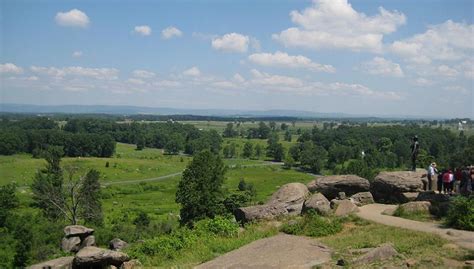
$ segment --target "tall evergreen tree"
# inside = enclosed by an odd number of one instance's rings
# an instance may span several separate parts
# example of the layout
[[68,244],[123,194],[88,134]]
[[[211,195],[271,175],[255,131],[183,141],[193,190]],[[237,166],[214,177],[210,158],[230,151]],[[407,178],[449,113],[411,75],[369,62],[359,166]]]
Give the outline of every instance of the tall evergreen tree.
[[82,184],[79,191],[81,193],[80,198],[80,202],[81,206],[80,214],[86,223],[92,223],[98,225],[102,224],[103,220],[102,204],[101,203],[100,192],[101,190],[99,180],[100,174],[97,170],[91,169],[86,175],[83,180]]
[[180,216],[182,224],[191,224],[195,221],[208,217],[213,217],[222,212],[224,195],[222,188],[224,180],[225,166],[220,157],[206,150],[199,153],[194,157],[192,162],[188,166],[183,173],[182,179],[179,183],[176,195],[176,202],[181,204]]

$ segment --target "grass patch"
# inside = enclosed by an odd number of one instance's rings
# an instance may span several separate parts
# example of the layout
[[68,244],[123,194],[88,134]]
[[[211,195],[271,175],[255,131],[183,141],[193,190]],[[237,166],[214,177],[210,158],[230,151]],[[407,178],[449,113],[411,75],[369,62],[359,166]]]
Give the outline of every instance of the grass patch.
[[238,225],[229,220],[222,218],[217,218],[213,220],[204,220],[197,223],[195,229],[179,228],[168,235],[164,235],[135,244],[125,251],[134,258],[137,258],[146,266],[179,267],[190,267],[212,259],[223,254],[256,240],[277,234],[277,229],[261,224],[248,224],[243,232],[238,233]]
[[394,211],[393,216],[394,216],[403,218],[418,221],[429,222],[433,222],[436,220],[434,216],[427,212],[423,211],[409,212],[405,210],[401,207],[400,206]]
[[[335,252],[334,259],[342,258],[350,262],[354,257],[349,250],[376,247],[384,243],[392,243],[400,255],[388,263],[393,266],[405,266],[404,261],[409,258],[416,259],[418,268],[425,268],[429,267],[442,268],[446,267],[444,259],[448,259],[461,262],[469,255],[473,255],[474,252],[465,250],[460,248],[447,248],[443,246],[450,242],[436,235],[387,226],[364,221],[358,223],[353,221],[345,223],[343,231],[336,234],[320,238],[319,240],[332,248]],[[372,266],[375,268],[380,268],[381,264],[364,265],[364,269]]]
[[343,221],[339,218],[330,218],[319,216],[315,211],[310,211],[302,217],[288,222],[282,226],[281,231],[282,231],[288,234],[297,235],[302,235],[314,237],[318,237],[330,235],[335,234],[341,231],[343,227],[342,225]]

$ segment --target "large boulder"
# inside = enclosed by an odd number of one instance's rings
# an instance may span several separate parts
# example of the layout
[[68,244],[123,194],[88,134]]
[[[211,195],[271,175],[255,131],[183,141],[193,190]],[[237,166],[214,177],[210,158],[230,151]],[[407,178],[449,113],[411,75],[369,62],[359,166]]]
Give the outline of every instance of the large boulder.
[[370,185],[368,180],[355,175],[334,175],[332,176],[328,176],[318,177],[314,180],[307,184],[308,189],[312,192],[316,191],[320,192],[329,199],[333,199],[337,197],[339,192],[343,192],[349,196],[360,192],[364,192],[369,191]]
[[263,219],[268,220],[284,215],[297,215],[301,213],[305,199],[310,194],[307,188],[304,184],[298,183],[290,183],[281,187],[278,191],[273,194],[271,198],[266,204],[239,208],[234,213],[237,220],[242,222],[246,222]]
[[109,243],[109,249],[114,250],[121,250],[129,245],[128,244],[128,243],[118,238],[113,238]]
[[359,192],[361,193],[357,193],[351,196],[350,198],[357,206],[361,206],[374,203],[374,200],[372,194],[369,192]]
[[65,237],[69,238],[70,237],[76,237],[85,238],[90,235],[93,234],[94,230],[80,225],[69,225],[64,228],[64,231]]
[[237,221],[244,222],[248,222],[258,220],[270,220],[282,215],[286,215],[288,212],[285,207],[281,204],[276,203],[274,204],[267,204],[238,208],[234,213]]
[[81,243],[81,239],[78,237],[72,237],[68,238],[64,237],[61,242],[61,249],[65,252],[75,252],[79,251]]
[[346,216],[359,211],[359,209],[352,201],[348,200],[341,200],[337,203],[335,213],[333,213],[337,216]]
[[305,200],[309,194],[309,191],[305,184],[299,183],[289,183],[284,185],[276,192],[272,196],[268,204],[282,204],[284,208],[288,211],[288,214],[292,215],[296,215],[300,214]]
[[73,264],[74,256],[66,256],[68,257],[63,257],[44,262],[27,267],[29,269],[42,269],[46,268],[51,269],[71,269],[73,268]]
[[76,255],[74,262],[74,268],[95,268],[104,267],[112,265],[118,267],[119,267],[125,262],[130,260],[129,256],[123,252],[104,249],[96,247],[91,246],[81,249]]
[[315,193],[307,199],[304,203],[303,208],[303,212],[305,212],[309,210],[313,210],[317,212],[318,214],[322,215],[326,215],[330,213],[331,209],[329,200],[322,194],[320,193]]
[[391,244],[387,243],[388,244],[383,244],[380,246],[367,252],[367,253],[360,257],[353,260],[353,265],[366,265],[371,263],[388,259],[392,258],[394,256],[398,255],[398,253]]
[[91,235],[87,236],[84,240],[82,240],[80,248],[82,248],[90,246],[96,246],[95,236]]
[[429,214],[430,212],[431,203],[428,201],[413,201],[415,202],[410,202],[403,204],[400,205],[399,208],[404,211],[402,212],[409,213],[420,213]]
[[415,192],[419,192],[423,190],[423,184],[421,178],[424,173],[421,171],[414,172],[412,171],[395,171],[393,172],[380,172],[373,181],[371,185],[371,192],[374,197],[375,201],[379,202],[388,203],[403,203],[408,202],[408,198],[402,194],[408,192],[412,193]]

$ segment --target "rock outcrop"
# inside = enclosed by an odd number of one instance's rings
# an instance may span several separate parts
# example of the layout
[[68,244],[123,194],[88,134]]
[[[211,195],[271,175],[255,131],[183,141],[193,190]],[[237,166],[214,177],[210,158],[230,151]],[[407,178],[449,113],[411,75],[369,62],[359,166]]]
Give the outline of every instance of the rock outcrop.
[[305,199],[310,194],[307,188],[304,184],[298,183],[290,183],[281,187],[278,191],[273,194],[271,198],[266,204],[262,205],[253,206],[238,208],[234,213],[237,220],[243,222],[265,219],[269,220],[282,215],[297,215],[301,213]]
[[332,176],[328,176],[318,177],[314,180],[307,184],[308,189],[312,192],[316,191],[320,192],[329,199],[333,199],[337,197],[339,192],[343,192],[347,195],[350,196],[357,193],[369,191],[370,187],[370,184],[368,180],[355,175],[336,175]]
[[371,192],[374,197],[375,201],[385,203],[404,203],[409,201],[403,193],[407,193],[419,192],[423,190],[423,184],[421,178],[424,173],[420,171],[421,172],[403,171],[396,171],[394,172],[380,172],[376,177],[372,183],[370,188]]
[[369,192],[359,192],[361,193],[357,193],[351,196],[350,198],[357,206],[361,206],[374,203],[374,200],[372,194]]
[[73,264],[74,256],[66,256],[68,257],[63,257],[44,262],[27,267],[29,269],[42,269],[46,268],[55,269],[71,269],[73,268]]
[[106,249],[95,247],[85,247],[79,251],[76,255],[74,259],[74,268],[95,268],[108,266],[112,265],[118,267],[119,267],[125,262],[129,261],[130,259],[127,254],[119,251],[114,251]]
[[382,244],[382,245],[376,248],[371,250],[362,256],[354,260],[353,259],[353,264],[356,265],[369,264],[378,261],[389,259],[396,255],[398,255],[398,253],[391,244]]
[[337,216],[346,216],[359,211],[359,209],[351,200],[345,199],[347,200],[340,200],[336,203],[335,208],[335,213],[333,213]]
[[318,214],[323,215],[328,215],[331,211],[330,203],[329,201],[323,194],[319,193],[315,193],[309,197],[304,203],[303,208],[303,212],[307,212],[309,210],[313,210],[317,212]]
[[95,246],[95,237],[93,236],[94,230],[80,225],[72,225],[64,227],[64,231],[65,235],[62,240],[61,245],[62,250],[66,252],[71,252],[76,253],[82,248],[89,246]]
[[109,243],[109,249],[114,250],[121,250],[129,245],[128,244],[128,243],[118,238],[113,238]]
[[430,212],[431,203],[428,201],[416,201],[414,202],[410,202],[403,204],[400,205],[399,208],[404,211],[402,212],[409,213],[420,213],[429,214]]

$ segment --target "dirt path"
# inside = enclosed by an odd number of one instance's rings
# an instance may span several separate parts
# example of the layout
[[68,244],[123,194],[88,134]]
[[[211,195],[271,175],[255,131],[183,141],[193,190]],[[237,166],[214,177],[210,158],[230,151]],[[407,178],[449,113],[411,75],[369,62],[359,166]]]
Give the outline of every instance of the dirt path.
[[205,263],[194,268],[203,269],[240,268],[255,269],[280,268],[296,268],[300,269],[305,268],[314,268],[331,260],[331,250],[326,246],[313,239],[308,237],[281,234],[267,238],[257,240]]
[[434,223],[416,221],[382,214],[386,209],[395,209],[398,205],[374,204],[370,204],[365,206],[360,207],[360,212],[357,213],[358,216],[364,219],[386,225],[418,231],[436,234],[462,247],[472,250],[474,250],[474,232],[445,228],[438,224]]

